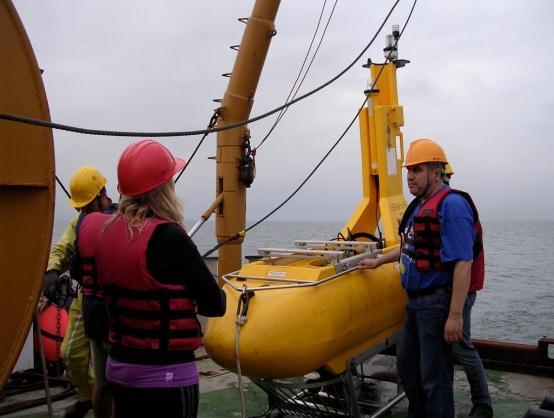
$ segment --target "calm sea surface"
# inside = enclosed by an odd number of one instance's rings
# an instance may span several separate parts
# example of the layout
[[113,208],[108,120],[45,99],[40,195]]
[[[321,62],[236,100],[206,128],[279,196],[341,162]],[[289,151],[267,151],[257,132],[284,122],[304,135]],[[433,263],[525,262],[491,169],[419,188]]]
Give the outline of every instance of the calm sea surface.
[[[479,292],[472,316],[472,333],[474,337],[529,343],[534,343],[542,336],[554,337],[554,284],[552,271],[554,250],[554,222],[524,222],[493,221],[484,223],[484,237],[486,256],[486,273],[485,288]],[[243,247],[243,255],[256,255],[258,247],[292,247],[295,239],[329,240],[335,237],[344,224],[336,222],[301,222],[267,221],[252,230],[246,237]],[[202,254],[217,244],[214,235],[214,224],[208,221],[193,238]],[[54,239],[59,238],[69,220],[60,218],[55,220]]]

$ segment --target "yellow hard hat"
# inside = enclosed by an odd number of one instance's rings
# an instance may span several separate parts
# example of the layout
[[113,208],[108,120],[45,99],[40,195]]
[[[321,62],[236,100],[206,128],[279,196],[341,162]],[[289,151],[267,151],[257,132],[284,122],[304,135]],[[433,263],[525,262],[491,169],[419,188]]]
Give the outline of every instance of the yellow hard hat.
[[451,165],[450,164],[446,164],[445,169],[445,174],[449,176],[453,175],[454,173],[454,171]]
[[434,141],[429,139],[418,139],[411,143],[403,165],[405,167],[426,163],[442,163],[447,164],[448,162],[445,154],[441,146]]
[[82,208],[94,200],[98,194],[105,186],[107,182],[106,178],[101,173],[99,170],[91,166],[83,166],[76,171],[73,175],[70,182],[70,187],[71,197],[69,201],[69,206],[76,208]]

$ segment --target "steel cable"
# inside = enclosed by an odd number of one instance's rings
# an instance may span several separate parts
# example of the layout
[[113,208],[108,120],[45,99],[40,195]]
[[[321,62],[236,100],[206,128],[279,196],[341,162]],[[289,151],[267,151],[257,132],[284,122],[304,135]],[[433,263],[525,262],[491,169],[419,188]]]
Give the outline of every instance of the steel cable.
[[107,136],[124,137],[169,137],[192,136],[233,129],[239,127],[261,120],[290,106],[316,93],[325,88],[340,78],[353,67],[373,43],[382,30],[385,24],[398,4],[400,0],[396,0],[376,32],[369,42],[349,65],[338,74],[326,82],[310,91],[272,110],[252,118],[221,127],[215,127],[208,129],[185,131],[159,132],[141,132],[117,131],[83,128],[15,115],[4,113],[0,113],[0,120],[3,120],[67,131],[81,134]]
[[[295,98],[307,75],[313,63],[321,45],[334,12],[338,0],[335,0],[334,4],[318,44],[307,68],[302,77],[303,70],[308,58],[317,34],[324,12],[326,4],[326,0],[325,0],[319,18],[318,22],[305,57],[302,64],[297,77],[292,87],[285,100],[285,103],[288,103],[290,98]],[[281,110],[271,128],[255,149],[259,149],[269,137],[289,108],[286,108]]]

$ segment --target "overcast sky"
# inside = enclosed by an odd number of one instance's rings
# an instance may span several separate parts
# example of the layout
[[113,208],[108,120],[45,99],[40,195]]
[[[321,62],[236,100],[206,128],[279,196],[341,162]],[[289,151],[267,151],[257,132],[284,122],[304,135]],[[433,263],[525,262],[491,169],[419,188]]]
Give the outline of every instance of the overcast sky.
[[[554,62],[554,2],[547,0],[420,0],[399,46],[400,56],[412,62],[398,72],[399,101],[404,106],[406,146],[414,138],[429,137],[441,142],[456,172],[453,185],[472,193],[484,220],[554,220],[554,205],[550,181],[553,177],[554,85],[551,74]],[[70,0],[14,0],[41,67],[53,122],[89,128],[134,131],[165,131],[202,129],[206,125],[216,105],[211,99],[222,97],[228,80],[220,75],[231,71],[236,54],[228,45],[239,44],[244,26],[237,18],[250,16],[253,0],[156,1],[130,0],[85,2]],[[248,192],[248,219],[257,220],[282,201],[300,183],[340,135],[361,105],[368,71],[360,66],[369,58],[381,62],[385,38],[393,23],[403,25],[413,1],[402,0],[374,45],[351,71],[325,90],[292,107],[257,154],[257,178]],[[301,220],[346,221],[358,203],[361,192],[358,128],[357,123],[302,192],[271,219],[278,220]],[[282,0],[276,22],[277,36],[273,38],[251,113],[255,116],[282,104],[295,79],[316,26],[323,0]],[[302,93],[330,79],[346,66],[370,40],[394,1],[339,0],[325,39],[302,88]],[[67,185],[73,171],[85,163],[99,167],[109,178],[108,192],[117,197],[115,169],[121,150],[134,139],[99,137],[54,131],[57,175]],[[215,198],[215,162],[206,158],[215,154],[215,135],[210,135],[178,184],[177,191],[184,204],[186,219],[196,220]],[[199,137],[161,139],[177,155],[188,159]],[[251,124],[252,144],[257,145],[275,118]],[[64,194],[58,187],[57,211],[69,211]],[[325,18],[335,1],[329,0]]]

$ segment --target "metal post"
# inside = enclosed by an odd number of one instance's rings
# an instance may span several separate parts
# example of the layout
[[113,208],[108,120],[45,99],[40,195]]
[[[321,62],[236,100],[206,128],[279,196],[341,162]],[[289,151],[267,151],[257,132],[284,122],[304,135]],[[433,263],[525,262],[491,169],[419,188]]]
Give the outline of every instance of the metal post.
[[[281,0],[257,0],[247,23],[227,89],[223,99],[218,126],[223,126],[247,119],[250,114],[257,86],[271,39],[275,34],[274,21]],[[217,209],[216,228],[216,235],[219,243],[244,230],[246,222],[246,197],[245,186],[240,180],[240,164],[245,152],[244,144],[249,130],[244,126],[220,132],[217,134],[216,175],[217,195],[223,194],[223,201]],[[242,260],[242,236],[221,247],[218,252],[218,273],[220,277],[226,273],[240,269]]]
[[33,316],[33,324],[36,334],[38,338],[38,344],[41,363],[42,374],[44,382],[45,396],[47,401],[48,411],[48,415],[50,418],[54,418],[53,412],[52,403],[47,372],[45,361],[45,357],[41,334],[38,312],[38,309],[35,309]]

